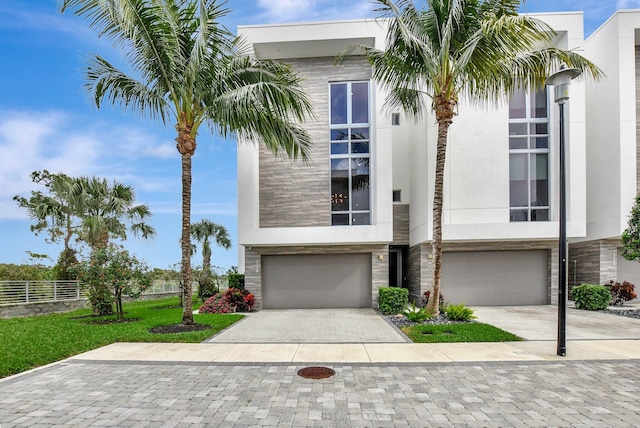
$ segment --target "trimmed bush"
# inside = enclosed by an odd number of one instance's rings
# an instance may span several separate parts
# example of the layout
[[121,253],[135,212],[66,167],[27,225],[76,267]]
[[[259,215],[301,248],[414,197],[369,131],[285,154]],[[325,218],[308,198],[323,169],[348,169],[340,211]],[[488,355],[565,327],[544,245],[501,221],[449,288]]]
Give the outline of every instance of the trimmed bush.
[[572,288],[571,293],[575,301],[575,306],[577,309],[592,310],[602,310],[607,309],[612,298],[611,293],[606,286],[593,284],[583,284]]
[[467,307],[463,304],[457,305],[450,305],[452,304],[446,306],[444,310],[449,320],[458,321],[462,321],[467,322],[472,320],[476,318],[474,312],[471,308]]
[[385,315],[398,314],[404,310],[408,302],[408,290],[403,288],[395,287],[380,287],[378,290],[378,303],[380,311]]
[[228,286],[230,288],[244,289],[245,285],[245,281],[244,274],[234,273],[227,274]]

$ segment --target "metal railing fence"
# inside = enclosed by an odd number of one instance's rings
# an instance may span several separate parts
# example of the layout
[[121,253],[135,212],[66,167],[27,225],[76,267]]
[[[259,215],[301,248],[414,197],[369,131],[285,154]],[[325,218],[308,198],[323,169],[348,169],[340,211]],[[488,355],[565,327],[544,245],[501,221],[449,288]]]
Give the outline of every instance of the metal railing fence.
[[[87,298],[87,291],[78,281],[51,281],[41,280],[39,281],[0,281],[0,305],[6,305],[76,300]],[[156,280],[149,289],[145,290],[144,295],[174,293],[180,292],[180,285],[178,281],[172,281]]]

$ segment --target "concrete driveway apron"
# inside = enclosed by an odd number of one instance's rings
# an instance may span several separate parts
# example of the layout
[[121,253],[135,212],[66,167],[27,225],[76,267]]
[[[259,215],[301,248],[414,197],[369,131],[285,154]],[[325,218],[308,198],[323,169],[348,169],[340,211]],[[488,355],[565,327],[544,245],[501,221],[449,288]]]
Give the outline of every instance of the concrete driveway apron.
[[[529,341],[553,341],[557,339],[558,306],[548,306],[514,306],[474,307],[477,321],[493,325],[517,335]],[[569,307],[567,311],[567,340],[573,341],[582,340],[607,340],[640,339],[640,320],[622,316],[600,312],[581,310]]]
[[303,309],[263,310],[250,314],[244,319],[206,341],[213,343],[405,343],[409,340],[393,326],[372,309]]

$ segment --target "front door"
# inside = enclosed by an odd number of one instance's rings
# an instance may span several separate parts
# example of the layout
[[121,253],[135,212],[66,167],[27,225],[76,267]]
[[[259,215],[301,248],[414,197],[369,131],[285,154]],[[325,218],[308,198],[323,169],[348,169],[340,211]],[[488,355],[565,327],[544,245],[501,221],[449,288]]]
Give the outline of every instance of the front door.
[[404,275],[403,256],[403,248],[390,248],[389,253],[389,287],[402,287],[404,283],[403,279]]

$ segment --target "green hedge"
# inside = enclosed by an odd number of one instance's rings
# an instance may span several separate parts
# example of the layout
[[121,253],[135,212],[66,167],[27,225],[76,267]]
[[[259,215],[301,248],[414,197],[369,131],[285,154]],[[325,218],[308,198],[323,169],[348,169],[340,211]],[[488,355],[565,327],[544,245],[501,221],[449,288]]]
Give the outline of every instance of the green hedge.
[[403,312],[408,302],[408,290],[403,288],[393,287],[380,287],[378,291],[378,304],[381,312],[386,315],[397,314]]
[[602,310],[607,309],[611,300],[611,294],[608,288],[602,285],[588,284],[581,284],[580,286],[576,286],[570,291],[575,301],[575,306],[577,309],[592,310]]

